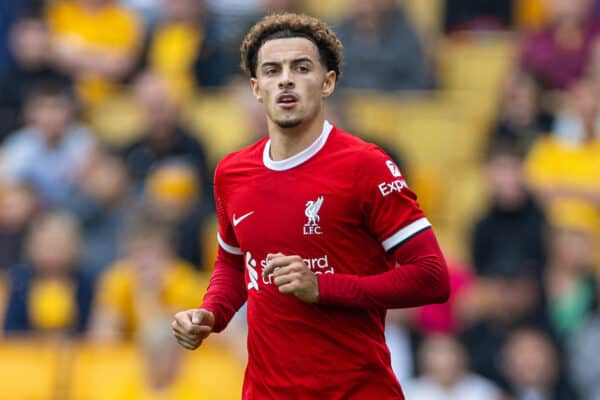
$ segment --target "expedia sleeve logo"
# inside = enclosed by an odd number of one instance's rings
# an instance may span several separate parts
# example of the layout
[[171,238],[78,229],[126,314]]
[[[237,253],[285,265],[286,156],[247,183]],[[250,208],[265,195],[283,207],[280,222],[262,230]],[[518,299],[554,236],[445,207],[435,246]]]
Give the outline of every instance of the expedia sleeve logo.
[[[408,187],[406,181],[403,179],[397,179],[391,182],[382,182],[377,186],[382,196],[385,197],[395,192],[401,192],[404,188]],[[386,165],[390,171],[393,177],[398,178],[402,178],[402,175],[397,165],[391,160],[387,160]]]

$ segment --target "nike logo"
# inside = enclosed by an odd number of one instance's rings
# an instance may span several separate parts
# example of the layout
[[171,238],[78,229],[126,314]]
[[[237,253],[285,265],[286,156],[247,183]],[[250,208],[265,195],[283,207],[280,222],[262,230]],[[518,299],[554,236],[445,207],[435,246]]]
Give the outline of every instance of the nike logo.
[[235,227],[241,222],[248,217],[254,213],[254,211],[251,211],[243,215],[236,219],[236,217],[234,213],[233,215],[233,226]]

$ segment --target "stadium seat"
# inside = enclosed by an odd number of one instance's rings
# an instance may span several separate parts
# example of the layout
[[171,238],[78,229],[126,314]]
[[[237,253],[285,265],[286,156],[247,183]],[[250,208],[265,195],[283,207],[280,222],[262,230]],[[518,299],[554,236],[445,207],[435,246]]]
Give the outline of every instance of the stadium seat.
[[70,398],[74,400],[120,400],[130,384],[141,379],[142,366],[137,354],[135,347],[125,344],[114,345],[110,344],[94,344],[82,343],[73,347],[73,354],[71,370],[71,379]]
[[318,0],[304,0],[303,5],[306,10],[307,14],[320,18],[332,23],[338,21],[346,16],[349,12],[350,2],[349,0],[330,0],[326,1]]
[[493,96],[496,101],[500,93],[500,87],[502,83],[513,64],[516,42],[514,37],[506,33],[480,33],[462,37],[447,38],[440,41],[439,56],[439,73],[443,88],[447,90],[456,90],[460,91],[469,90],[477,91],[480,96]]
[[147,383],[143,361],[137,347],[131,344],[121,344],[103,345],[84,343],[76,347],[72,370],[72,388],[70,398],[74,400],[146,400],[175,398],[179,400],[210,399],[231,400],[240,398],[244,367],[221,347],[212,345],[208,342],[195,352],[181,352],[183,358],[178,377],[164,392],[159,395],[151,390]]
[[220,92],[204,92],[193,100],[184,108],[182,117],[183,121],[206,147],[212,165],[216,165],[217,161],[230,152],[239,149],[250,142],[249,129],[250,124],[245,111],[239,101],[235,96],[225,90]]
[[58,346],[51,341],[33,340],[11,340],[0,341],[0,399],[46,400],[66,398],[60,383],[59,374],[67,373],[61,360]]
[[437,38],[442,31],[443,12],[444,2],[443,0],[421,0],[417,1],[395,0],[401,5],[405,7],[406,11],[422,38],[427,39],[432,39]]

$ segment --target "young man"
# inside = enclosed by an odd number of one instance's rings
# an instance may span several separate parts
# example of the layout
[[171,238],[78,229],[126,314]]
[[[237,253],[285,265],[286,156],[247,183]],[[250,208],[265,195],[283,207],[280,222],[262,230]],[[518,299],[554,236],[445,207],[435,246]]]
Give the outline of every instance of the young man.
[[211,333],[223,330],[236,311],[248,299],[248,363],[243,391],[243,399],[403,399],[402,391],[391,370],[389,353],[384,340],[384,319],[387,308],[412,307],[446,300],[449,292],[447,269],[432,230],[395,163],[380,149],[334,127],[324,119],[324,100],[332,94],[340,73],[342,45],[331,30],[319,20],[294,14],[268,16],[251,29],[242,44],[242,67],[249,75],[254,96],[264,105],[268,122],[268,137],[223,159],[215,173],[215,192],[219,222],[218,239],[220,246],[213,276],[201,308],[177,313],[172,325],[175,337],[184,348],[195,349]]

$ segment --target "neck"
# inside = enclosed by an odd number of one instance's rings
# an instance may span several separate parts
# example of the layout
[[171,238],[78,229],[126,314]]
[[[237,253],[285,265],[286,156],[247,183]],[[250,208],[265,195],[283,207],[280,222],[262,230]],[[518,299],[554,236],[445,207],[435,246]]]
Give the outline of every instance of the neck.
[[273,161],[280,161],[292,157],[310,146],[319,136],[322,132],[323,126],[325,119],[322,110],[316,117],[297,126],[290,128],[283,128],[279,126],[272,121],[268,119],[268,130],[271,141],[271,152],[270,156]]

